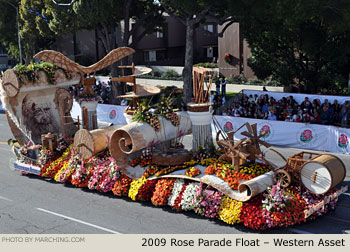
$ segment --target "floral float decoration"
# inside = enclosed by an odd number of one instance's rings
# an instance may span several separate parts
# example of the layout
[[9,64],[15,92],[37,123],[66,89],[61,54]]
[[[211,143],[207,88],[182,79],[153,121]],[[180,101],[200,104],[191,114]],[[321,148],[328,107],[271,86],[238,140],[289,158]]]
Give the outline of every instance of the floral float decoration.
[[174,99],[170,96],[168,97],[162,96],[160,100],[161,101],[156,104],[155,114],[157,114],[164,117],[166,119],[170,121],[174,126],[178,126],[180,122],[179,117],[174,110],[172,105],[174,101]]
[[198,176],[201,172],[199,168],[193,167],[188,168],[185,172],[185,176],[186,175],[190,177],[193,177]]
[[140,104],[137,110],[133,116],[132,120],[138,122],[144,122],[149,124],[154,130],[158,132],[161,128],[161,124],[159,119],[157,115],[151,112],[151,107],[148,105],[144,104]]
[[53,85],[56,84],[56,80],[55,74],[57,70],[61,70],[64,72],[66,79],[72,79],[72,73],[62,68],[57,67],[57,66],[47,62],[42,62],[40,63],[34,62],[27,65],[25,65],[19,64],[14,67],[13,70],[18,77],[21,82],[21,83],[25,83],[24,80],[25,79],[29,80],[30,82],[34,82],[39,79],[39,76],[38,72],[41,71],[45,72],[47,79],[48,83]]

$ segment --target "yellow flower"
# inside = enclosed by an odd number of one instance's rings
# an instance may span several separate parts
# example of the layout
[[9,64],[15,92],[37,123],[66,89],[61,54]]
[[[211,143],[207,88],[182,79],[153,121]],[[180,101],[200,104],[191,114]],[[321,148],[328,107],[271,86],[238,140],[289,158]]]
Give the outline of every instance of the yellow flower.
[[135,201],[139,190],[142,186],[148,180],[144,177],[142,177],[140,178],[132,181],[130,187],[128,195],[131,199]]
[[218,218],[226,223],[231,224],[239,223],[240,221],[240,215],[243,204],[242,202],[239,202],[230,198],[226,196],[223,196],[218,214]]

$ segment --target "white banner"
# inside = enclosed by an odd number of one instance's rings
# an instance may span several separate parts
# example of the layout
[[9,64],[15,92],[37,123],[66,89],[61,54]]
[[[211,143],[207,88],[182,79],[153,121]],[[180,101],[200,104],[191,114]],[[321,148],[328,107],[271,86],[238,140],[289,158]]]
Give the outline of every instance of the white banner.
[[[273,145],[291,147],[314,150],[350,154],[350,129],[331,126],[320,125],[300,123],[277,121],[254,119],[226,116],[216,116],[216,118],[223,130],[227,132],[232,130],[236,130],[247,121],[249,124],[257,123],[258,135],[262,133],[263,130],[269,132],[263,137],[261,139]],[[235,139],[240,139],[244,137],[240,133],[248,129],[244,127],[235,134]]]
[[253,98],[256,93],[259,97],[266,94],[270,97],[272,97],[278,101],[284,97],[294,96],[293,97],[293,99],[299,104],[305,100],[305,97],[308,97],[310,102],[311,102],[315,99],[319,100],[321,104],[323,103],[326,98],[330,103],[334,103],[334,100],[337,100],[339,104],[344,104],[346,100],[347,101],[350,101],[350,97],[348,96],[342,96],[324,95],[310,94],[294,93],[274,92],[270,92],[254,90],[242,90],[243,94],[248,95],[248,96],[252,94]]
[[122,125],[127,124],[127,122],[125,116],[124,111],[126,108],[126,106],[109,105],[105,104],[98,104],[97,109],[97,119],[100,121],[111,123],[115,125]]
[[[122,106],[103,104],[98,104],[97,107],[96,111],[97,115],[97,120],[103,122],[109,123],[113,123],[115,125],[122,125],[127,124],[126,118],[124,112],[126,108],[126,106]],[[81,121],[82,120],[81,109],[79,103],[74,101],[71,113],[72,118],[77,119],[78,115]]]

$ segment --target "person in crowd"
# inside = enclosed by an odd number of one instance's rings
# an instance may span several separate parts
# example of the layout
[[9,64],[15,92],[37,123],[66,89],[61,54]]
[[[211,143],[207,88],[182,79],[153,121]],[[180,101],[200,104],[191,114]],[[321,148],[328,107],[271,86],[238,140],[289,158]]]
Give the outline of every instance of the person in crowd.
[[329,125],[330,121],[330,115],[329,108],[326,106],[322,107],[322,108],[320,112],[321,122],[322,123],[320,124]]
[[220,79],[221,90],[221,94],[222,96],[226,96],[226,90],[227,78],[224,78],[224,77]]
[[220,95],[220,80],[217,80],[215,83],[216,87],[216,91],[217,95]]
[[271,120],[277,120],[277,118],[275,114],[273,113],[275,112],[274,109],[270,109],[269,113],[268,114],[268,118],[266,119]]
[[311,102],[310,102],[308,97],[305,97],[304,101],[301,103],[301,108],[304,109],[304,108],[309,109],[311,108]]
[[310,123],[313,124],[321,124],[321,119],[317,111],[310,117]]

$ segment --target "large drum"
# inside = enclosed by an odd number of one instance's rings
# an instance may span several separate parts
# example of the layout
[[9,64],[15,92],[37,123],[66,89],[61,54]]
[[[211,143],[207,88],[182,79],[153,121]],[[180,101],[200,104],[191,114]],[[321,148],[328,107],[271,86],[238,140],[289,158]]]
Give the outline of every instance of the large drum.
[[327,192],[334,187],[339,184],[344,180],[346,173],[346,169],[344,164],[338,157],[331,155],[327,154],[325,155],[321,155],[317,157],[312,159],[301,166],[300,175],[301,179],[301,183],[310,191],[315,194],[323,194]]

